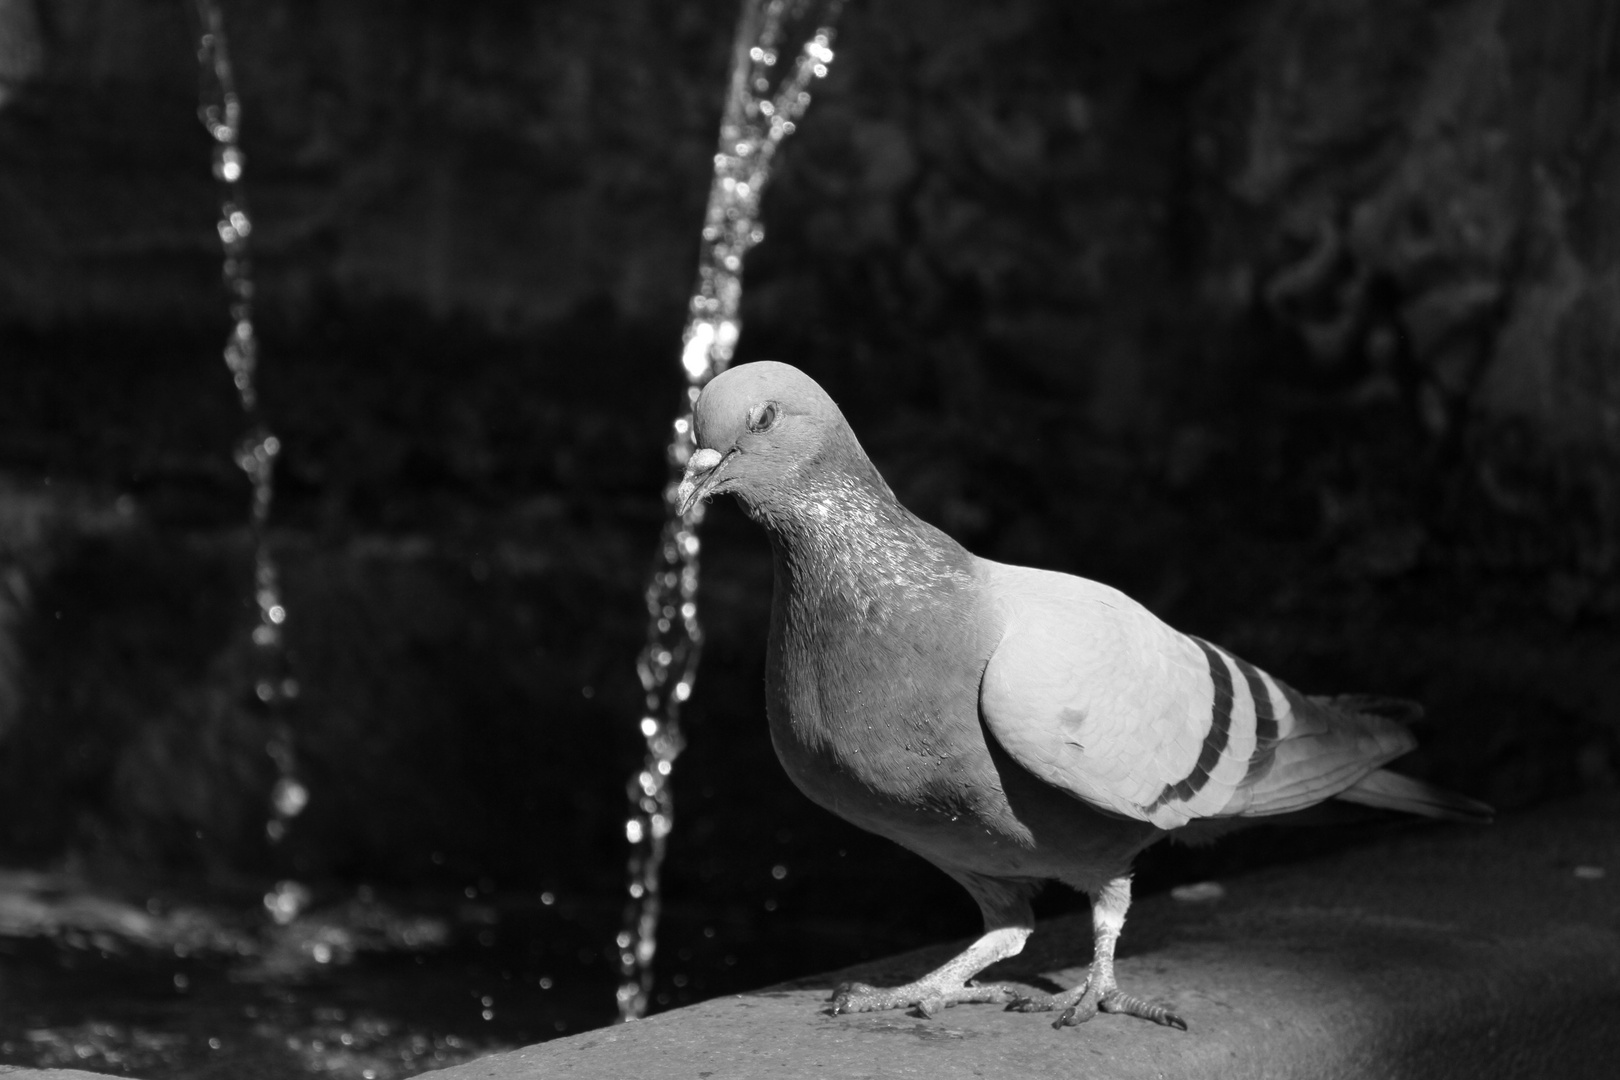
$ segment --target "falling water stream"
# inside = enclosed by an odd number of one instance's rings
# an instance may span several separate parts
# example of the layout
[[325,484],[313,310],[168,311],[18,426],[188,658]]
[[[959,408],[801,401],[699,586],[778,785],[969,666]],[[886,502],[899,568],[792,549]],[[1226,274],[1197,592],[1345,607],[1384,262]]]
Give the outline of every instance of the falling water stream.
[[[646,697],[639,728],[646,741],[645,760],[629,782],[630,813],[625,826],[630,849],[625,922],[617,938],[621,980],[616,996],[621,1022],[644,1016],[651,991],[660,906],[659,875],[674,818],[670,782],[674,762],[683,747],[678,710],[691,694],[702,642],[696,600],[699,575],[701,504],[682,517],[676,495],[679,478],[693,450],[692,412],[702,387],[729,364],[739,335],[743,264],[747,251],[764,238],[758,212],[776,148],[793,130],[810,101],[809,85],[826,74],[832,58],[833,27],[843,0],[744,0],[734,47],[732,69],[703,230],[698,278],[683,336],[682,364],[688,381],[685,404],[674,423],[667,456],[672,473],[663,493],[666,518],[646,594],[649,617],[648,639],[637,664]],[[783,43],[797,26],[811,28],[792,65],[780,65]]]
[[[215,0],[198,0],[201,33],[198,54],[201,76],[199,118],[214,141],[213,171],[220,188],[221,206],[217,229],[223,252],[223,278],[228,292],[231,327],[222,353],[248,423],[234,458],[252,485],[249,521],[254,563],[254,593],[259,620],[252,632],[253,654],[252,695],[269,720],[266,751],[277,769],[265,829],[271,843],[279,843],[286,835],[289,823],[306,807],[310,793],[299,776],[287,711],[300,690],[290,668],[283,634],[288,612],[280,588],[279,571],[266,533],[274,491],[274,468],[281,444],[264,419],[257,390],[258,344],[253,321],[254,286],[250,250],[252,224],[242,186],[246,160],[240,145],[241,110],[220,7]],[[307,902],[308,891],[296,882],[282,881],[264,898],[267,909],[279,923],[291,922]]]
[[[744,0],[681,358],[689,389],[670,436],[665,525],[646,592],[650,632],[637,664],[647,698],[640,720],[647,756],[630,783],[628,906],[616,943],[617,973],[604,970],[600,897],[495,897],[472,885],[448,899],[433,892],[381,896],[363,885],[348,901],[320,900],[299,881],[283,880],[262,895],[268,919],[244,915],[239,896],[103,895],[71,875],[0,871],[0,953],[9,979],[0,983],[0,1064],[95,1067],[147,1075],[265,1077],[309,1074],[388,1080],[599,1023],[613,977],[620,1019],[639,1018],[648,1008],[659,918],[659,872],[674,819],[669,782],[682,744],[678,710],[691,694],[701,641],[696,604],[701,506],[682,518],[675,505],[675,484],[692,451],[692,410],[702,385],[729,364],[738,340],[743,258],[763,237],[758,211],[776,149],[809,106],[811,84],[827,73],[839,0]],[[221,354],[237,392],[245,424],[233,456],[252,488],[249,513],[255,609],[246,690],[275,770],[264,825],[266,839],[286,854],[290,829],[311,798],[290,722],[299,691],[285,641],[288,612],[268,528],[280,442],[266,420],[259,392],[251,218],[243,189],[242,112],[219,0],[194,0],[199,16],[200,118],[213,144],[212,166],[219,188],[218,234],[231,323]]]

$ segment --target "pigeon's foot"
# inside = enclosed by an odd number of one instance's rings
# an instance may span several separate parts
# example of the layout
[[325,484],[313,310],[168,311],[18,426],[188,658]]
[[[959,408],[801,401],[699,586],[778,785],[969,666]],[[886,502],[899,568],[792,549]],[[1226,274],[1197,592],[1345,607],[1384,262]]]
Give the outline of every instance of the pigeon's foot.
[[1115,987],[1100,996],[1097,1007],[1100,1011],[1133,1016],[1184,1031],[1189,1030],[1186,1021],[1166,1007],[1123,992]]
[[1113,880],[1093,893],[1094,958],[1085,980],[1075,988],[1056,995],[1022,996],[1009,1007],[1022,1011],[1060,1011],[1053,1028],[1073,1026],[1089,1021],[1100,1011],[1134,1016],[1184,1031],[1189,1030],[1185,1020],[1165,1007],[1125,993],[1118,988],[1114,973],[1114,951],[1130,898],[1130,878],[1125,876]]
[[837,988],[831,999],[830,1015],[898,1009],[908,1009],[915,1015],[927,1018],[950,1006],[967,1003],[1007,1003],[1015,1001],[1022,993],[1018,988],[1003,983],[947,985],[930,977],[895,988],[880,988],[861,983],[846,983]]
[[840,986],[830,998],[832,1015],[906,1008],[925,1018],[948,1006],[966,1003],[1006,1003],[1018,998],[1020,991],[1009,985],[997,983],[977,984],[971,978],[990,964],[1019,953],[1030,932],[1028,925],[1014,925],[989,930],[965,950],[942,966],[919,979],[896,988],[880,988],[860,983],[850,983]]
[[1167,1008],[1121,991],[1110,979],[1106,981],[1088,976],[1087,980],[1073,989],[1054,995],[1036,995],[1020,994],[1008,1006],[1009,1010],[1025,1012],[1058,1011],[1059,1015],[1052,1025],[1055,1029],[1082,1024],[1092,1019],[1099,1011],[1133,1016],[1187,1031],[1187,1022]]

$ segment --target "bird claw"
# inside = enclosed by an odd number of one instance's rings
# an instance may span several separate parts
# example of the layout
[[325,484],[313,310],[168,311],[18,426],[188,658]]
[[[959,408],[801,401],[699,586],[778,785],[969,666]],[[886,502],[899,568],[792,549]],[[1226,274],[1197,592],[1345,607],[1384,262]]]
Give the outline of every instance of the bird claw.
[[1008,1006],[1011,1011],[1030,1012],[1062,1010],[1052,1026],[1056,1029],[1084,1024],[1101,1012],[1129,1015],[1184,1031],[1188,1030],[1185,1020],[1165,1007],[1123,992],[1116,987],[1100,992],[1093,991],[1090,979],[1078,987],[1057,995],[1021,995]]
[[921,999],[914,1003],[910,1011],[912,1015],[922,1019],[930,1019],[947,1006],[945,1001],[940,995]]
[[831,1015],[905,1008],[913,1015],[925,1019],[931,1018],[947,1007],[967,1003],[1006,1003],[1016,999],[1018,992],[1014,987],[1001,983],[970,983],[955,987],[942,987],[924,980],[898,988],[886,989],[855,982],[840,985],[829,1000]]
[[[1058,1031],[1067,1026],[1076,1026],[1088,1022],[1096,1016],[1099,1010],[1098,996],[1094,993],[1088,984],[1063,1010],[1051,1026]],[[1060,1003],[1054,1000],[1054,1008]]]
[[1050,994],[1018,994],[1006,1005],[1006,1011],[1014,1011],[1024,1013],[1051,1011],[1057,1007],[1055,998]]
[[1188,1026],[1185,1020],[1165,1007],[1123,992],[1116,988],[1103,995],[1096,1007],[1102,1011],[1133,1016],[1187,1032]]
[[1062,994],[1031,993],[1004,983],[969,983],[961,987],[943,990],[924,981],[889,990],[854,981],[839,985],[829,999],[831,1016],[903,1008],[920,1019],[930,1019],[949,1006],[964,1003],[1004,1003],[1007,1010],[1027,1013],[1061,1011],[1051,1025],[1056,1029],[1083,1024],[1094,1018],[1099,1011],[1136,1017],[1161,1025],[1188,1031],[1187,1021],[1166,1007],[1126,993],[1115,987],[1100,993],[1094,992],[1090,981]]
[[847,982],[838,986],[828,1000],[831,1004],[830,1015],[837,1015],[868,1010],[877,1007],[867,1003],[881,994],[878,989],[867,984],[856,982]]

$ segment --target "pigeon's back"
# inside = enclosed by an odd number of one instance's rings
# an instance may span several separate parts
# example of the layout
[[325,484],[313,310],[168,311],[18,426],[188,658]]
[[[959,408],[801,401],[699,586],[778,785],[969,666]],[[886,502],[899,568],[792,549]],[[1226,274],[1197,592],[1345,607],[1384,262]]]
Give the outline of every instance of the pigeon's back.
[[1452,813],[1438,814],[1423,798],[1391,803],[1397,789],[1413,793],[1427,785],[1400,785],[1378,770],[1417,745],[1406,726],[1388,716],[1331,699],[1311,698],[1220,647],[1174,630],[1119,591],[1074,576],[986,562],[981,564],[1004,631],[986,667],[981,698],[986,727],[1014,759],[1036,776],[1103,810],[1170,830],[1201,820],[1272,816],[1300,811],[1334,797],[1438,816],[1489,814],[1482,804],[1454,797],[1447,802]]

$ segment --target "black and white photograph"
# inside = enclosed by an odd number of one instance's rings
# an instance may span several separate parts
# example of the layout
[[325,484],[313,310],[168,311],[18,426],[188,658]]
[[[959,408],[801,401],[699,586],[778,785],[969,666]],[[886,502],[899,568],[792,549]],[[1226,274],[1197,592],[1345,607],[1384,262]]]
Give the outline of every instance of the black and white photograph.
[[0,1076],[8,1080],[969,1080],[1604,1080],[1620,1067],[1620,2],[1587,0],[0,0]]

